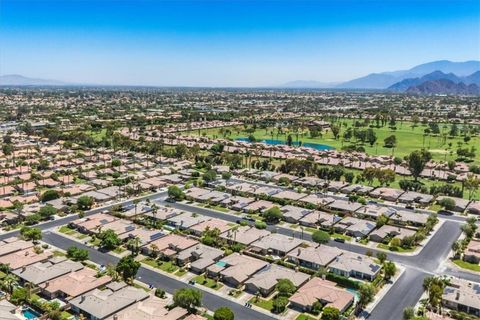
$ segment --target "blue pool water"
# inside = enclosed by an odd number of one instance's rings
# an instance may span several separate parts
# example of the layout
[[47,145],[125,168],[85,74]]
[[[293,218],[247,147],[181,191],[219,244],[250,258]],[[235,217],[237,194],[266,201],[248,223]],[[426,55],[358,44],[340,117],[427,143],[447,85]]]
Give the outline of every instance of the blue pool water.
[[215,264],[220,267],[225,267],[226,265],[226,263],[222,261],[219,261]]
[[22,310],[22,315],[27,319],[31,320],[40,319],[38,318],[42,315],[30,308],[27,308]]
[[[328,145],[313,143],[303,143],[302,146],[312,148],[318,150],[331,150],[336,149],[333,147]],[[271,139],[267,139],[259,141],[258,141],[266,144],[273,145],[286,145],[286,142],[281,140]],[[250,142],[247,138],[239,138],[235,141]],[[293,145],[297,145],[300,144],[295,141],[292,142]]]
[[360,297],[360,296],[359,292],[353,289],[347,288],[346,290],[352,293],[352,295],[353,293],[355,297],[355,301],[358,301]]

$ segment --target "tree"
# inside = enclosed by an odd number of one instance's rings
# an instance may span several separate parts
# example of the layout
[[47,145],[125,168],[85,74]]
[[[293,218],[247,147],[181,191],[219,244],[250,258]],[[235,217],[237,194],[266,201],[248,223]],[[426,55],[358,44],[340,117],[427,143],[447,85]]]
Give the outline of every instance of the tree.
[[326,306],[323,310],[321,318],[323,320],[339,320],[340,318],[340,313],[338,309],[337,308]]
[[79,209],[84,210],[88,210],[92,207],[94,202],[93,197],[87,196],[82,196],[77,199],[77,205]]
[[390,246],[396,248],[396,247],[400,247],[401,245],[401,240],[397,237],[396,237],[392,239],[390,243]]
[[359,303],[360,307],[364,308],[369,303],[372,301],[375,294],[375,290],[373,286],[371,284],[365,283],[361,283],[363,284],[360,284],[358,289],[359,295]]
[[41,201],[44,202],[50,201],[53,200],[60,198],[60,193],[56,190],[51,189],[44,192],[41,197]]
[[183,191],[177,186],[175,185],[173,185],[168,188],[168,194],[169,198],[179,201],[183,200],[185,196]]
[[423,150],[416,150],[411,153],[406,157],[408,167],[416,182],[421,173],[424,169],[427,162],[431,160],[431,155],[428,151],[421,149]]
[[396,267],[395,263],[390,261],[386,261],[384,264],[384,278],[388,280],[389,279],[395,275],[396,271]]
[[28,295],[27,289],[22,287],[17,287],[19,288],[14,289],[11,295],[11,299],[10,297],[11,302],[17,305],[24,303],[27,299]]
[[123,280],[129,283],[131,283],[136,275],[141,265],[140,262],[136,261],[134,257],[135,256],[129,255],[120,259],[115,269],[122,276]]
[[277,282],[276,287],[277,291],[278,291],[280,296],[290,297],[296,290],[296,286],[292,283],[292,281],[288,279],[279,279]]
[[480,184],[480,179],[478,178],[473,174],[469,174],[468,173],[467,178],[464,182],[464,186],[465,188],[469,193],[469,199],[473,199],[472,198],[479,188]]
[[335,140],[339,138],[338,137],[340,133],[340,127],[336,125],[332,124],[330,127],[330,129],[333,135]]
[[209,182],[215,181],[217,177],[217,175],[215,171],[213,170],[209,170],[203,174],[203,177],[204,181]]
[[454,200],[450,198],[444,198],[440,200],[439,199],[438,204],[447,210],[453,210],[455,208],[456,204]]
[[225,307],[221,307],[216,310],[215,310],[213,318],[215,320],[234,320],[234,314],[230,308]]
[[197,307],[201,307],[202,293],[198,290],[190,288],[184,288],[177,290],[174,294],[173,299],[174,305],[187,309],[191,313],[195,311]]
[[312,240],[317,243],[324,244],[328,243],[330,239],[330,235],[326,232],[321,230],[316,230],[312,235]]
[[397,139],[395,135],[391,135],[384,139],[384,146],[388,148],[392,148],[396,147],[397,141]]
[[267,222],[274,223],[276,223],[280,221],[283,217],[283,215],[279,208],[276,206],[274,206],[263,213],[263,216]]
[[67,257],[75,261],[83,261],[88,259],[89,255],[88,250],[84,249],[81,249],[74,246],[72,246],[68,248],[67,253]]
[[287,144],[288,146],[292,146],[293,140],[291,135],[289,134],[287,137]]
[[381,215],[377,217],[376,222],[376,226],[377,228],[381,227],[386,224],[387,224],[387,223],[389,219],[386,215],[382,214]]
[[7,273],[2,280],[3,284],[2,287],[4,287],[7,291],[8,293],[12,293],[14,289],[18,283],[18,279],[19,280],[17,276],[11,273]]
[[272,311],[275,313],[280,313],[284,311],[289,301],[287,297],[283,296],[279,296],[277,295],[274,299],[272,305]]
[[23,227],[21,228],[20,233],[23,239],[24,238],[26,240],[30,240],[35,241],[40,240],[42,237],[42,233],[40,228],[23,226],[25,227]]
[[382,265],[387,259],[387,254],[383,252],[377,252],[376,256],[377,258],[380,262]]
[[101,239],[100,244],[100,246],[108,250],[112,250],[114,249],[121,244],[121,241],[118,236],[113,230],[109,229],[104,231],[103,231],[97,236]]
[[373,129],[369,128],[366,132],[366,139],[370,146],[373,146],[377,140],[377,138],[376,134]]
[[56,214],[57,213],[57,209],[51,205],[49,204],[47,205],[42,207],[39,211],[40,216],[45,219],[50,217]]
[[423,283],[423,288],[427,291],[428,297],[428,303],[432,308],[436,308],[440,303],[443,293],[445,284],[444,283],[442,279],[438,277],[425,277]]

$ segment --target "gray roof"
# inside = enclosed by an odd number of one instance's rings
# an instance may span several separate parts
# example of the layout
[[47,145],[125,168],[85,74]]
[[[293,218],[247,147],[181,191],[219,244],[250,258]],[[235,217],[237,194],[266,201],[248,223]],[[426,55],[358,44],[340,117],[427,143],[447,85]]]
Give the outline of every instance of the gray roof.
[[115,291],[108,289],[102,290],[96,289],[73,299],[70,302],[72,306],[89,314],[99,319],[104,319],[113,314],[139,301],[141,301],[149,297],[149,294],[144,290],[129,286],[126,286]]
[[54,258],[46,262],[40,262],[14,271],[12,272],[21,278],[26,281],[37,285],[66,274],[71,272],[81,270],[84,266],[79,262],[75,262],[70,260],[66,260],[60,261]]

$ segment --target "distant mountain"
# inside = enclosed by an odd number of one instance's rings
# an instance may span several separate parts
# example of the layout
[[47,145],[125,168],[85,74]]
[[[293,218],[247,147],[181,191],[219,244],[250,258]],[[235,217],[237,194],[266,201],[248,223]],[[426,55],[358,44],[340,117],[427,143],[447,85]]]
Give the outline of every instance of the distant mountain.
[[468,85],[462,82],[456,84],[454,81],[446,79],[440,79],[438,80],[431,80],[423,82],[415,86],[409,87],[406,91],[407,93],[418,94],[451,94],[474,95],[480,95],[480,86],[476,84],[470,84]]
[[435,71],[433,72],[418,78],[411,78],[405,79],[390,86],[387,90],[402,92],[406,91],[409,87],[416,86],[424,82],[434,80],[447,79],[452,81],[457,84],[463,80],[452,73],[447,74],[440,71]]
[[439,61],[431,62],[416,66],[410,69],[390,72],[377,73],[373,73],[366,76],[342,83],[336,86],[337,88],[356,89],[385,89],[400,81],[411,78],[419,78],[435,71],[440,71],[444,73],[452,73],[458,76],[467,76],[480,70],[480,61],[453,62],[446,60]]
[[67,85],[67,83],[55,80],[40,79],[27,77],[20,75],[13,74],[9,75],[0,75],[0,86],[56,86]]
[[431,73],[419,78],[408,78],[394,84],[387,89],[391,91],[404,92],[411,87],[417,86],[427,81],[439,80],[444,79],[449,80],[457,84],[459,83],[480,85],[480,70],[468,76],[464,77],[459,77],[455,74],[451,73],[446,74],[440,71],[435,71]]
[[279,86],[277,87],[284,88],[331,88],[335,87],[338,83],[329,83],[321,82],[313,80],[294,80],[296,81],[291,81],[286,83]]

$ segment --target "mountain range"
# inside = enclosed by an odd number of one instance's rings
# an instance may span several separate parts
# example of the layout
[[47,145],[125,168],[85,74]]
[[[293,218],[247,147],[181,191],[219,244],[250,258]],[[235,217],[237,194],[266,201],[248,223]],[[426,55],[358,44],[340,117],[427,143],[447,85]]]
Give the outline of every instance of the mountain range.
[[389,91],[393,91],[402,92],[408,91],[409,88],[417,86],[428,81],[433,82],[431,81],[444,80],[448,80],[456,84],[462,83],[468,85],[473,84],[480,85],[480,71],[477,71],[468,76],[460,77],[451,72],[447,74],[437,70],[421,77],[405,79],[401,81],[394,84],[387,88]]
[[5,86],[58,86],[67,85],[67,83],[61,81],[35,78],[31,78],[20,75],[14,74],[8,75],[0,75],[0,85]]
[[476,61],[454,62],[446,60],[441,60],[418,65],[407,70],[402,70],[378,73],[374,73],[348,81],[340,83],[325,83],[313,81],[304,81],[300,80],[288,82],[280,87],[289,88],[298,88],[304,84],[303,88],[327,88],[350,89],[369,89],[376,90],[381,89],[386,89],[393,85],[406,79],[419,78],[437,71],[447,74],[452,73],[459,77],[466,77],[480,70],[480,61]]

